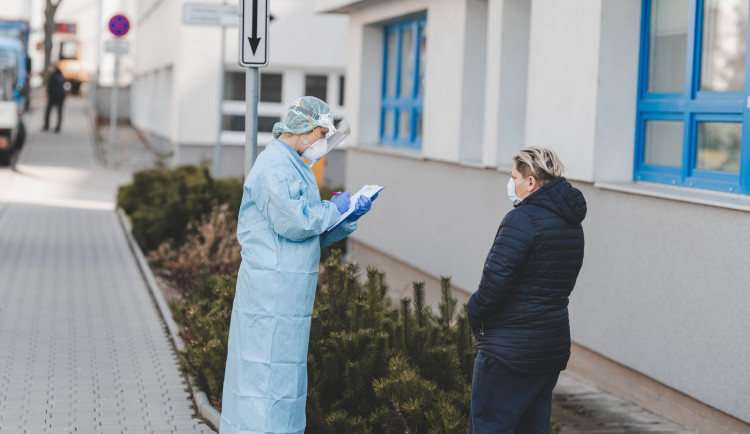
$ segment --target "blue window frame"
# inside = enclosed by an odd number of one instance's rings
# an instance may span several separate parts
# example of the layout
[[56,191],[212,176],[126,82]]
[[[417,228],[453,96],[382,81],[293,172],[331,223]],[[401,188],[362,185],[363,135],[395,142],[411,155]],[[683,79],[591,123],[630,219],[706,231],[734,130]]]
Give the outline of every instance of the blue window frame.
[[697,188],[745,194],[750,194],[750,89],[748,75],[750,68],[746,54],[750,0],[643,0],[634,175],[634,179]]
[[425,17],[418,17],[389,24],[384,27],[384,61],[381,108],[380,140],[382,144],[421,149],[422,141],[423,84],[426,50]]

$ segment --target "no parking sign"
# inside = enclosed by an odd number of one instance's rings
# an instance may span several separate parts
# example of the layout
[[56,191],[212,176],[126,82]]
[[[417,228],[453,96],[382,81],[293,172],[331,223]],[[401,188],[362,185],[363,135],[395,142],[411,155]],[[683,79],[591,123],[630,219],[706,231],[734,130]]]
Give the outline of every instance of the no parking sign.
[[[128,54],[128,41],[121,39],[115,39],[107,42],[107,51],[115,53],[114,77],[110,100],[110,119],[109,150],[107,154],[108,165],[111,169],[115,166],[116,152],[116,148],[115,143],[116,139],[117,119],[117,105],[119,84],[120,66],[120,54]],[[123,14],[117,14],[110,19],[108,25],[109,30],[116,38],[120,38],[126,35],[130,28],[129,20]]]
[[111,33],[117,37],[121,37],[128,33],[130,27],[129,20],[123,15],[119,14],[115,15],[110,19],[108,27]]

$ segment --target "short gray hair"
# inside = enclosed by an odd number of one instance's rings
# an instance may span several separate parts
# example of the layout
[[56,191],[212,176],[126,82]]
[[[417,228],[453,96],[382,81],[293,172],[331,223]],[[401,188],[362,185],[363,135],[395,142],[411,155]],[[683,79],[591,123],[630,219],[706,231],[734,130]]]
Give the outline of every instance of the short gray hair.
[[565,168],[556,153],[549,148],[545,147],[527,147],[518,151],[513,158],[516,166],[516,170],[524,177],[533,176],[541,186],[552,180],[561,176]]

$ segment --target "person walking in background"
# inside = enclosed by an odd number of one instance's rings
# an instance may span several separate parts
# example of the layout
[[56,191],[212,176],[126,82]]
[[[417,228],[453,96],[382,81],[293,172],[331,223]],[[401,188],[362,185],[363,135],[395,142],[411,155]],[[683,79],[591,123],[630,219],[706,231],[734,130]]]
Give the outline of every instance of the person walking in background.
[[356,220],[370,209],[370,198],[360,197],[351,216],[329,233],[325,233],[350,207],[350,193],[346,192],[322,201],[312,170],[304,161],[303,157],[313,163],[319,160],[331,150],[327,140],[335,131],[329,106],[322,100],[312,97],[303,97],[291,105],[283,121],[274,124],[273,133],[275,138],[258,157],[245,181],[238,223],[237,237],[242,247],[242,261],[239,271],[231,317],[223,391],[220,433],[303,433],[306,425],[305,413],[307,389],[307,356],[312,312],[316,290],[321,248],[344,238],[357,228]]
[[487,258],[478,290],[472,295],[467,306],[467,315],[479,347],[473,374],[469,434],[492,433],[549,434],[552,393],[560,372],[567,366],[571,344],[567,304],[583,262],[584,250],[584,235],[581,223],[585,217],[587,209],[582,193],[561,176],[564,167],[556,154],[549,148],[529,147],[516,152],[507,191],[514,208],[502,220]]
[[48,80],[47,87],[47,93],[48,99],[45,116],[45,120],[43,130],[46,131],[49,129],[50,119],[50,115],[53,107],[57,107],[57,124],[55,130],[56,134],[60,131],[62,119],[63,105],[66,93],[64,87],[66,80],[58,66],[55,64],[50,67],[54,69]]

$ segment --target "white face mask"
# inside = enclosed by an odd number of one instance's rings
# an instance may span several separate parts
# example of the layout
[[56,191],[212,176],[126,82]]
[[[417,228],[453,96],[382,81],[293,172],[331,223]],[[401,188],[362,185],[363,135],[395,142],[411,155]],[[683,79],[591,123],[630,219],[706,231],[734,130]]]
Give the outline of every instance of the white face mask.
[[302,138],[303,143],[309,147],[303,152],[301,156],[311,162],[311,166],[317,161],[324,157],[328,152],[328,142],[327,137],[322,137],[315,142],[311,145],[306,139]]
[[518,182],[514,182],[512,176],[507,183],[507,194],[509,199],[514,206],[520,203],[523,199],[518,198],[516,194],[516,186],[527,179],[529,178],[527,177]]
[[308,147],[302,154],[302,157],[309,161],[308,166],[311,167],[345,140],[350,135],[351,130],[346,119],[342,119],[337,126],[333,126],[332,120],[328,121],[325,117],[326,123],[323,127],[329,129],[324,138],[323,136],[311,145],[304,137],[300,136],[301,141]]

